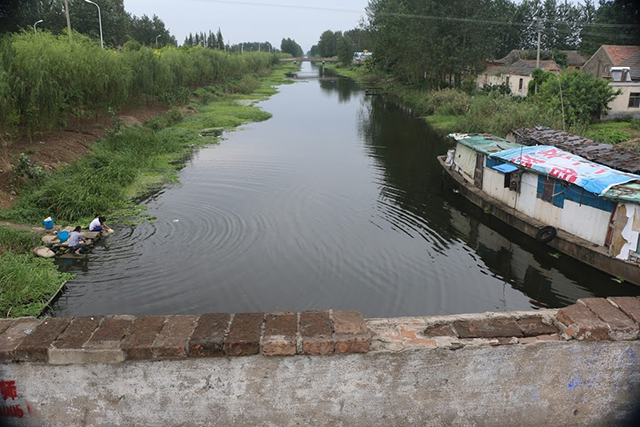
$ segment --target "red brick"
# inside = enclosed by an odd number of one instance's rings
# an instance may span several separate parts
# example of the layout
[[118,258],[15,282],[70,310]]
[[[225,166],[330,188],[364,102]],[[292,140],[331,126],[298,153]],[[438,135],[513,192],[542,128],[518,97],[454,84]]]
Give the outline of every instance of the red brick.
[[640,330],[638,324],[628,317],[618,308],[605,299],[601,298],[586,298],[578,300],[578,303],[584,304],[602,320],[610,326],[609,337],[615,340],[633,340],[637,339]]
[[197,325],[189,341],[188,348],[188,357],[220,357],[224,356],[224,338],[231,318],[230,314],[224,313],[208,313],[200,316],[198,320]]
[[151,347],[154,359],[179,359],[187,357],[187,344],[195,327],[197,316],[189,315],[176,315],[172,316],[167,316],[163,326],[156,338]]
[[114,315],[105,317],[91,337],[82,347],[89,349],[112,348],[119,348],[121,339],[127,334],[135,319],[133,316]]
[[333,332],[329,311],[305,311],[300,314],[300,333],[302,337],[302,355],[327,355],[334,353],[334,344],[332,336]]
[[555,334],[550,334],[552,335],[540,335],[536,337],[538,341],[562,341],[562,339],[559,335]]
[[129,359],[136,360],[147,360],[153,358],[152,346],[158,334],[161,330],[165,321],[165,316],[146,316],[135,319],[128,333],[123,339],[120,344],[121,348],[126,354]]
[[224,344],[224,351],[227,356],[240,356],[256,354],[260,353],[260,341],[262,330],[262,326],[264,315],[263,313],[241,313],[235,314],[231,324],[229,333]]
[[525,318],[517,320],[518,325],[522,330],[525,337],[554,334],[554,333],[559,332],[555,326],[543,323],[542,318],[538,317],[533,317],[531,318]]
[[22,319],[18,319],[9,326],[0,336],[0,363],[7,362],[12,362],[15,358],[15,349],[22,343],[24,339],[34,331],[41,321],[33,318],[26,318]]
[[364,353],[368,352],[371,344],[371,334],[364,321],[362,314],[356,311],[335,311],[333,314],[333,320],[335,349],[336,353]]
[[43,320],[37,327],[34,332],[25,338],[15,351],[15,360],[23,362],[48,362],[48,350],[51,345],[66,328],[70,323],[72,318],[68,317],[60,318],[52,318],[50,317]]
[[567,326],[565,333],[579,340],[604,340],[608,339],[609,329],[608,325],[601,320],[587,307],[583,304],[574,304],[558,310],[557,320]]
[[431,326],[425,329],[423,333],[424,337],[448,336],[452,336],[457,337],[456,333],[453,329],[451,324],[443,324]]
[[640,324],[640,299],[633,297],[611,297],[607,298],[616,305],[628,316],[636,322]]
[[268,313],[265,317],[265,321],[264,334],[262,340],[262,354],[266,356],[287,356],[296,354],[297,313]]
[[502,318],[485,318],[487,319],[467,320],[463,320],[455,321],[453,325],[460,338],[472,338],[476,337],[485,338],[510,337],[522,337],[522,332],[515,320]]
[[519,338],[518,341],[521,344],[527,344],[534,343],[538,341],[536,337],[526,337],[522,338]]
[[65,330],[53,344],[53,348],[64,349],[80,349],[91,336],[98,326],[103,317],[95,317],[80,317],[74,318]]
[[498,337],[490,340],[489,344],[493,346],[504,345],[512,345],[517,343],[515,338],[511,337]]

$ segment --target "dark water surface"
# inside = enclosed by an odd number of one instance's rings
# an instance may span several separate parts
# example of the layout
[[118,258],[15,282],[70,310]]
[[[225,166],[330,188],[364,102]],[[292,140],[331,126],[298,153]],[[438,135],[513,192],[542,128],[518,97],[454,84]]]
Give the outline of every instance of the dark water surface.
[[84,264],[77,260],[60,260],[61,268],[78,274],[54,307],[55,315],[122,314],[196,314],[208,312],[295,311],[326,308],[359,310],[367,317],[443,314],[526,309],[546,306],[559,307],[590,295],[638,295],[638,287],[616,283],[607,275],[563,256],[556,260],[547,248],[490,218],[443,185],[443,173],[435,158],[450,146],[425,123],[383,97],[368,97],[350,80],[317,79],[317,70],[304,62],[301,76],[309,79],[280,88],[281,93],[258,105],[274,117],[263,123],[249,124],[227,135],[220,145],[199,150],[180,174],[180,182],[147,198],[148,213],[157,217],[153,224],[116,228],[116,233],[97,246]]

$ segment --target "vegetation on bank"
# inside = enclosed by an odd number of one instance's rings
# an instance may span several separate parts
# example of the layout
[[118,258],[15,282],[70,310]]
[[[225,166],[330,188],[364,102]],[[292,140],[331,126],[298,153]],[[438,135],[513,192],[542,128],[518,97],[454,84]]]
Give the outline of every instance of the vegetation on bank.
[[32,316],[38,315],[51,297],[63,283],[73,277],[71,274],[59,272],[52,260],[34,257],[31,253],[33,247],[39,244],[40,236],[34,233],[14,229],[6,227],[0,227],[0,317],[9,317]]
[[158,50],[143,46],[135,41],[127,42],[122,49],[103,49],[93,40],[79,34],[75,35],[72,42],[65,36],[57,36],[44,32],[36,33],[24,32],[4,36],[0,41],[0,128],[4,130],[2,138],[10,140],[25,132],[29,134],[64,127],[70,117],[92,116],[117,110],[126,105],[157,101],[168,105],[187,102],[191,92],[190,88],[237,80],[248,74],[264,72],[277,63],[278,56],[264,52],[253,52],[240,55],[197,46],[178,48],[169,45]]
[[[0,217],[17,222],[38,223],[47,216],[53,216],[57,223],[88,226],[90,220],[99,212],[115,219],[142,212],[143,207],[133,205],[132,198],[146,192],[152,187],[177,180],[177,173],[192,150],[205,144],[215,143],[221,130],[229,130],[243,123],[266,120],[272,115],[251,105],[255,101],[265,98],[278,92],[273,86],[290,82],[283,73],[293,65],[281,66],[275,71],[264,71],[196,89],[187,110],[174,109],[139,126],[124,128],[117,121],[106,137],[94,143],[88,155],[39,180],[27,178],[20,190],[20,198],[12,210],[0,212]],[[0,262],[0,317],[11,316],[37,315],[63,282],[73,277],[69,274],[59,273],[52,261],[36,257],[30,253],[39,243],[39,235],[3,227],[0,230],[0,251],[2,255]]]

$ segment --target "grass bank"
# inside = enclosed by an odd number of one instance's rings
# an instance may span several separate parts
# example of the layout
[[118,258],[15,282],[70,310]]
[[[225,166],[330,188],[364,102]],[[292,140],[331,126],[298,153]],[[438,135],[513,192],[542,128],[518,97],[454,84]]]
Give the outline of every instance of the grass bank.
[[32,316],[38,315],[51,297],[63,283],[74,276],[70,274],[59,272],[51,259],[37,258],[31,254],[32,249],[39,244],[40,236],[34,233],[0,226],[0,317],[9,317]]
[[[109,217],[110,221],[118,220],[127,221],[145,208],[134,204],[133,199],[154,187],[177,181],[179,170],[192,150],[205,145],[217,143],[221,131],[230,130],[244,123],[267,120],[272,115],[252,105],[254,101],[262,100],[278,92],[273,86],[291,82],[284,76],[289,66],[280,66],[268,73],[251,74],[216,85],[201,87],[194,92],[192,100],[186,108],[174,109],[139,126],[125,128],[118,122],[106,137],[95,142],[87,156],[50,174],[35,175],[20,188],[19,199],[12,210],[0,211],[0,218],[14,222],[41,224],[42,219],[52,215],[59,225],[80,225],[85,228],[97,214]],[[39,244],[39,235],[2,227],[0,231],[0,249],[3,253],[0,263],[1,290],[0,303],[0,316],[37,315],[60,285],[72,276],[59,273],[51,261],[34,257],[30,251]]]
[[[331,68],[341,75],[369,83],[375,82],[376,86],[382,86],[386,94],[409,108],[429,123],[434,128],[444,133],[459,132],[490,133],[504,137],[512,130],[534,126],[547,126],[558,129],[563,129],[562,115],[539,103],[515,96],[506,96],[498,93],[466,92],[454,89],[432,90],[425,87],[407,85],[385,76],[375,75],[368,67],[343,67],[332,63]],[[616,144],[620,143],[627,148],[640,152],[640,120],[622,119],[586,125],[579,124],[565,127],[568,132],[605,143]]]

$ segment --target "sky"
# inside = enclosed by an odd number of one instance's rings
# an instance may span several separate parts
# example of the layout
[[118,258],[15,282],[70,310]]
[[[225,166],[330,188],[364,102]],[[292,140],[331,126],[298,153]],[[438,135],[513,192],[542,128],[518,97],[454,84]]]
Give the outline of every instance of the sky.
[[225,43],[254,42],[268,41],[279,49],[282,38],[292,38],[307,52],[325,30],[344,31],[354,28],[364,16],[368,0],[287,0],[141,0],[124,0],[125,9],[136,16],[157,14],[181,45],[189,33],[216,31],[220,27]]

